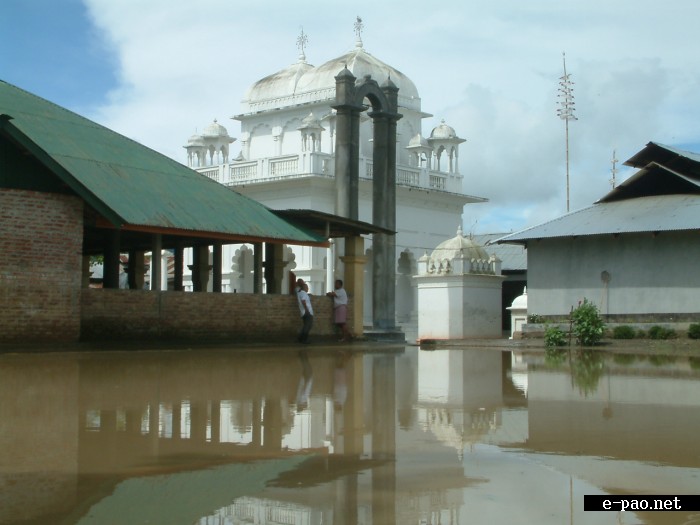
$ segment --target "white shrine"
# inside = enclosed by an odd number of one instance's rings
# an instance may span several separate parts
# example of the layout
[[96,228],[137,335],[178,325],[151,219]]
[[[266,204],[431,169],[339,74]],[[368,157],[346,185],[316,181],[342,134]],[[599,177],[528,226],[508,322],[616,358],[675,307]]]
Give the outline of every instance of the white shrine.
[[498,338],[502,336],[501,319],[501,286],[505,276],[501,276],[501,261],[493,255],[489,255],[484,249],[470,238],[464,236],[460,226],[455,237],[438,245],[430,256],[426,254],[418,260],[418,271],[415,279],[418,289],[418,340],[446,340],[484,337],[489,338]]
[[[274,209],[307,209],[336,214],[335,165],[336,111],[330,107],[335,103],[336,77],[345,67],[360,81],[368,76],[380,83],[389,80],[398,87],[398,102],[401,119],[397,121],[396,174],[396,322],[412,333],[417,322],[416,285],[412,278],[416,273],[416,259],[427,249],[453,236],[454,225],[462,222],[463,205],[487,200],[465,194],[463,176],[459,168],[459,145],[465,141],[444,121],[424,137],[421,119],[433,116],[422,111],[418,89],[408,77],[366,51],[361,40],[361,22],[358,18],[355,48],[316,67],[308,63],[305,54],[307,38],[303,31],[297,41],[300,52],[297,62],[252,84],[243,99],[241,112],[233,117],[241,125],[237,139],[231,137],[225,127],[215,121],[201,134],[192,136],[185,147],[188,165],[207,176]],[[334,244],[330,249],[294,246],[285,249],[285,279],[281,289],[287,290],[288,270],[309,282],[311,293],[319,295],[332,289],[335,278],[343,278],[342,247]],[[359,128],[359,220],[372,223],[373,121],[365,112],[361,114]],[[253,292],[253,251],[251,245],[224,246],[222,292]],[[372,258],[368,257],[365,269],[364,312],[365,321],[372,320]],[[241,152],[231,159],[229,148],[236,139]],[[365,253],[372,251],[372,241],[369,237],[365,239]],[[184,275],[185,289],[191,289],[191,281]]]

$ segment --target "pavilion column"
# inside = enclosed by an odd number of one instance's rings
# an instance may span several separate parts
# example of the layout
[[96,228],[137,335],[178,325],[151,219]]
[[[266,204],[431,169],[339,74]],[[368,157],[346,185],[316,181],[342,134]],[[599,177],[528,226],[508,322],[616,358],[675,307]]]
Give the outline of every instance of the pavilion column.
[[142,251],[132,251],[129,252],[128,273],[128,284],[130,289],[135,290],[143,290],[144,286],[145,262],[145,253]]
[[284,251],[284,245],[280,244],[265,243],[265,257],[264,270],[266,286],[266,290],[268,294],[282,294],[282,284],[285,264],[283,259]]
[[216,242],[213,246],[213,258],[212,262],[213,270],[213,282],[212,291],[215,293],[222,293],[222,243]]
[[253,252],[253,293],[259,294],[262,293],[263,263],[263,247],[261,242],[256,242],[252,244],[254,249]]
[[184,259],[184,247],[182,242],[178,242],[174,250],[174,291],[184,291],[183,281]]
[[[388,115],[373,113],[374,131],[373,176],[373,224],[395,232],[396,223],[396,120]],[[372,255],[373,259],[373,329],[392,330],[395,326],[395,235],[386,233],[375,233],[373,237]]]
[[105,231],[104,242],[103,273],[103,288],[119,288],[120,252],[120,234],[119,230],[114,230],[110,229]]
[[150,284],[151,290],[157,291],[161,291],[161,280],[162,270],[161,272],[162,264],[161,260],[162,250],[162,234],[154,234],[152,237],[152,243],[151,245],[152,249],[150,269],[151,269],[151,275]]
[[367,259],[364,253],[364,239],[360,236],[353,236],[351,237],[346,237],[344,243],[345,247],[344,251],[345,255],[340,258],[344,265],[344,286],[347,292],[352,299],[349,305],[351,309],[350,316],[351,320],[349,326],[351,333],[358,337],[363,334],[364,279],[364,267]]
[[206,292],[209,278],[209,249],[207,245],[202,246],[197,246],[193,247],[193,264],[191,268],[192,273],[193,291],[198,292]]

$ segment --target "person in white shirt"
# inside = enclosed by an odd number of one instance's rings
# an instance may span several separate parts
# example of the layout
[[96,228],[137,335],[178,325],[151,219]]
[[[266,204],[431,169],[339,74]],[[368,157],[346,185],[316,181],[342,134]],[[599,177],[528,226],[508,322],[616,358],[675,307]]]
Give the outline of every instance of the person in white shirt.
[[347,317],[348,297],[347,293],[343,287],[343,281],[338,278],[335,282],[333,291],[327,293],[326,295],[333,298],[334,304],[334,321],[340,330],[342,335],[340,341],[348,341],[352,338],[347,325]]
[[308,344],[308,339],[309,333],[313,324],[313,310],[308,292],[308,285],[300,277],[297,281],[296,293],[301,316],[303,324],[297,340],[301,343]]

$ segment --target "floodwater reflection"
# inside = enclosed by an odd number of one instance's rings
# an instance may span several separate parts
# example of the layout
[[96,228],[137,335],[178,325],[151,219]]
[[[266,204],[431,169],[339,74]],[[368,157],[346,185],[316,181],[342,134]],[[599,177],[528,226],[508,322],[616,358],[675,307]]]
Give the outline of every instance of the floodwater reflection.
[[655,513],[583,513],[584,494],[694,494],[700,490],[700,370],[692,358],[652,359],[633,356],[520,354],[489,349],[422,350],[412,347],[393,353],[362,353],[359,345],[344,353],[333,347],[314,347],[309,351],[206,351],[75,353],[0,356],[0,523],[241,525],[246,524],[349,525],[567,523],[700,524],[700,514],[681,512]]

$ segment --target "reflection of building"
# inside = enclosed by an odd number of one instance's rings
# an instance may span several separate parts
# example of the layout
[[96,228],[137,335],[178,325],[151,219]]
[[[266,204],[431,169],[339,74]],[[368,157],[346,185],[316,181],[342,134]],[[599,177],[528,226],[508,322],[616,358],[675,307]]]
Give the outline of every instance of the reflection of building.
[[[410,278],[415,272],[416,259],[428,248],[449,237],[461,221],[463,205],[485,199],[464,195],[463,176],[459,167],[459,145],[464,142],[452,127],[443,122],[433,128],[427,137],[423,134],[421,120],[431,115],[423,112],[417,88],[407,76],[367,52],[359,38],[356,47],[351,51],[315,67],[307,62],[303,49],[297,62],[252,84],[243,101],[242,112],[234,118],[240,122],[240,154],[230,160],[223,147],[232,139],[218,123],[216,138],[194,135],[186,145],[189,164],[205,175],[275,209],[309,209],[336,213],[335,171],[337,110],[330,107],[335,104],[336,77],[345,67],[360,81],[368,75],[380,84],[389,80],[398,87],[398,102],[402,117],[397,121],[396,174],[396,251],[393,257],[397,276],[396,301],[398,322],[415,322],[415,288]],[[284,255],[288,268],[310,283],[311,291],[317,294],[332,289],[333,273],[342,278],[341,249],[293,248]],[[359,125],[359,219],[372,223],[373,147],[373,120],[363,111]],[[227,265],[224,280],[225,289],[244,291],[248,268],[244,253],[232,248],[224,255]],[[369,263],[365,280],[365,320],[372,320],[371,299],[372,267]],[[371,250],[371,244],[367,243],[364,250]]]

